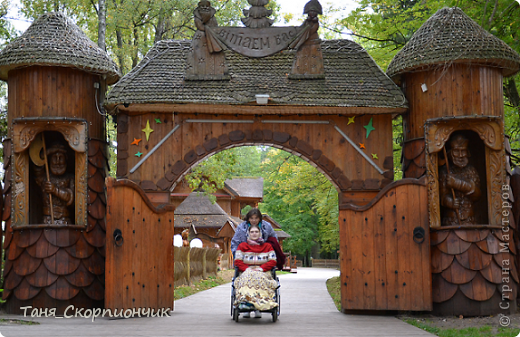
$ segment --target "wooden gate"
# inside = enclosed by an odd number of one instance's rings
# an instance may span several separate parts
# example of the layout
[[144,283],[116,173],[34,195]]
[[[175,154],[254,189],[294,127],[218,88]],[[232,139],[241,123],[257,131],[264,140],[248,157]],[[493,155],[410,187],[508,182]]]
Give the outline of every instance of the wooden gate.
[[161,310],[168,308],[173,311],[174,260],[173,251],[174,219],[174,206],[168,205],[154,206],[140,187],[136,184],[128,180],[116,180],[112,178],[106,178],[108,201],[107,219],[105,297],[105,309],[116,310],[137,308]]
[[387,310],[432,311],[432,293],[427,192],[424,178],[420,180],[414,179],[403,179],[386,187],[368,204],[362,207],[349,205],[340,208],[340,238],[342,311],[346,312],[356,310]]

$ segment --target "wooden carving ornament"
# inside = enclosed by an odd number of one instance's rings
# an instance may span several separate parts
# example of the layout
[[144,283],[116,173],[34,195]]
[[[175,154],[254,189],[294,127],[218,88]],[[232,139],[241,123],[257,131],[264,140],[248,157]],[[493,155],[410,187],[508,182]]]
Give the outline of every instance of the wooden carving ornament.
[[501,124],[493,123],[487,123],[481,119],[478,120],[466,121],[459,120],[459,122],[455,124],[448,124],[440,123],[431,125],[429,131],[433,135],[433,139],[428,144],[428,151],[432,153],[441,151],[447,141],[452,133],[457,130],[471,130],[477,132],[486,146],[499,151],[503,146],[502,142],[499,142],[501,131]]
[[488,116],[484,117],[448,118],[438,118],[429,120],[425,123],[428,188],[430,227],[441,227],[440,208],[440,197],[438,163],[437,153],[442,150],[452,133],[459,130],[467,130],[476,132],[482,140],[485,146],[485,155],[487,183],[488,211],[488,225],[493,226],[501,226],[501,189],[505,180],[505,155],[503,146],[504,142],[503,127],[503,123],[501,119],[497,117]]

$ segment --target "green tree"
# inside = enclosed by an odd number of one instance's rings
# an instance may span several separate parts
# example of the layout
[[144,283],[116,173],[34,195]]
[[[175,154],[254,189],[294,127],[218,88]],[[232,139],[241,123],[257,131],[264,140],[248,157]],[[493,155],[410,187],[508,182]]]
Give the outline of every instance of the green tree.
[[203,190],[214,202],[215,198],[211,194],[217,190],[223,188],[225,180],[235,177],[256,177],[261,176],[261,167],[260,167],[262,151],[260,147],[246,146],[244,147],[238,147],[220,152],[206,159],[196,166],[192,168],[186,178],[189,185],[193,190]]
[[[520,4],[514,0],[491,1],[453,0],[435,0],[431,1],[415,0],[361,0],[357,9],[353,11],[345,18],[339,20],[337,24],[352,31],[353,38],[368,51],[382,69],[386,69],[388,65],[397,52],[403,47],[426,20],[442,7],[460,7],[464,12],[488,31],[504,41],[516,51],[520,53]],[[520,144],[518,140],[520,133],[520,74],[506,79],[504,83],[504,94],[506,133],[510,134],[513,148],[515,152],[520,152]],[[512,157],[516,162],[520,162],[518,157]]]
[[302,255],[308,258],[313,247],[318,243],[322,252],[334,252],[339,248],[338,229],[338,193],[328,179],[314,167],[299,157],[278,149],[270,148],[262,164],[262,172],[264,172],[264,201],[260,207],[263,212],[267,213],[280,223],[283,230],[292,236],[284,242],[284,247],[294,253]]

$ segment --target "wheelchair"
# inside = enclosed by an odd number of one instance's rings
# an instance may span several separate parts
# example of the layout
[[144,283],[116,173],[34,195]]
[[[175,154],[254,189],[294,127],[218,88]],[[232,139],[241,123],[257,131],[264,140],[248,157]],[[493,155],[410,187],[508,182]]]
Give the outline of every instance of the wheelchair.
[[[235,266],[235,273],[232,279],[231,286],[232,286],[231,295],[231,315],[233,319],[238,323],[240,314],[248,312],[255,311],[255,307],[245,308],[241,308],[240,305],[235,305],[236,294],[235,281],[239,274],[239,269]],[[276,275],[276,268],[273,268],[271,271],[272,278],[277,281],[277,287],[275,290],[275,300],[278,306],[274,308],[269,310],[261,311],[259,312],[266,313],[271,313],[273,323],[276,322],[280,313],[281,300],[280,293],[280,283],[278,278]]]

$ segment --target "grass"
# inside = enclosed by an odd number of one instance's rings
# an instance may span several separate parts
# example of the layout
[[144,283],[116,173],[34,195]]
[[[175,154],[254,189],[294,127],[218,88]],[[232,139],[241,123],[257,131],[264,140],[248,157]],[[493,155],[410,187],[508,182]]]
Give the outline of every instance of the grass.
[[433,322],[427,320],[426,322],[419,322],[414,319],[404,319],[405,322],[426,331],[441,337],[516,337],[520,333],[520,329],[507,328],[503,327],[495,328],[491,326],[487,325],[479,327],[471,327],[459,329],[443,329],[432,325]]
[[177,300],[194,294],[229,282],[229,281],[221,277],[210,276],[208,279],[200,280],[200,281],[188,286],[179,286],[174,289],[174,299]]
[[[440,337],[515,337],[520,333],[520,329],[515,328],[493,327],[489,325],[485,325],[480,327],[471,327],[458,329],[450,328],[442,328],[435,326],[433,321],[429,320],[419,320],[407,317],[403,319],[403,321],[416,327]],[[328,291],[339,311],[341,310],[341,292],[340,277],[334,277],[327,280],[326,283]]]
[[41,323],[30,321],[21,320],[15,319],[0,319],[0,325],[14,325],[12,324],[21,325],[38,325]]
[[341,294],[340,277],[334,277],[327,280],[326,283],[328,291],[334,302],[339,312],[340,310],[341,312]]

